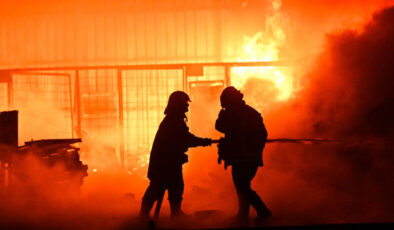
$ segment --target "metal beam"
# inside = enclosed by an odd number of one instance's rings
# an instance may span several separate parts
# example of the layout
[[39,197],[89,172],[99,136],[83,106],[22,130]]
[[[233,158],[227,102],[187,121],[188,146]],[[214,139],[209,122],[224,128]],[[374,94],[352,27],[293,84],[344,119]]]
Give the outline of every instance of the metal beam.
[[[188,66],[194,65],[213,66],[243,67],[248,67],[271,66],[286,66],[291,63],[284,61],[261,61],[257,62],[212,62],[190,63],[168,64],[160,64],[138,65],[109,65],[75,66],[67,66],[45,67],[36,67],[20,68],[6,69],[13,72],[14,75],[20,72],[31,71],[50,71],[82,70],[105,69],[113,69],[132,70],[136,70],[157,69],[155,70],[164,69],[182,69]],[[51,73],[43,73],[48,75]],[[55,74],[61,74],[59,73],[52,73]]]

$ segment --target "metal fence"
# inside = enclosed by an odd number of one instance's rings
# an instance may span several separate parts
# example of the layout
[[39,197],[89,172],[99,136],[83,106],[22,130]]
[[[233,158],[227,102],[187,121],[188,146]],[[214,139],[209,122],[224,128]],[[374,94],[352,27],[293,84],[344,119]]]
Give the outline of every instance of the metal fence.
[[[215,102],[209,106],[218,107],[218,98],[222,89],[230,84],[233,71],[238,66],[284,66],[279,62],[245,62],[243,63],[212,63],[184,64],[142,65],[102,66],[13,69],[9,71],[11,81],[1,83],[1,87],[8,90],[0,92],[0,100],[3,104],[11,102],[10,108],[20,110],[20,144],[27,140],[45,138],[65,138],[80,137],[93,139],[111,147],[116,153],[116,161],[123,167],[132,170],[142,167],[147,163],[154,136],[160,122],[164,116],[163,112],[171,92],[178,90],[183,90],[189,93],[193,101],[197,98],[201,98],[208,103]],[[195,102],[190,109],[189,120],[192,129],[198,122],[198,116],[192,116],[201,112],[201,108]],[[210,135],[211,130],[204,130],[203,135]],[[208,98],[209,91],[216,99]]]
[[19,109],[19,124],[21,140],[38,139],[50,138],[69,138],[73,136],[72,131],[71,78],[69,74],[63,73],[27,72],[19,72],[12,75],[12,107]]

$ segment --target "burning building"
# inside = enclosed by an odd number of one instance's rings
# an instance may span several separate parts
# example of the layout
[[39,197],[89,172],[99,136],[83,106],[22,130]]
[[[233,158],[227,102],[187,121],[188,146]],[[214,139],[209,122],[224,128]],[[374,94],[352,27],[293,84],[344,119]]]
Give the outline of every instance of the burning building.
[[[258,77],[272,83],[274,90],[278,89],[277,100],[282,101],[290,97],[295,84],[289,64],[280,60],[278,54],[285,37],[279,16],[280,1],[268,2],[251,11],[238,11],[239,8],[251,7],[237,1],[209,1],[202,3],[193,3],[189,1],[174,1],[171,8],[168,2],[148,1],[124,1],[91,3],[49,3],[40,0],[35,7],[23,8],[13,4],[7,5],[10,11],[2,16],[2,48],[1,95],[1,109],[20,109],[20,141],[47,137],[62,138],[84,137],[88,140],[93,139],[112,149],[114,161],[131,171],[138,165],[145,164],[155,131],[163,115],[164,107],[171,91],[184,90],[199,101],[197,94],[210,89],[215,92],[216,102],[221,89],[230,84],[241,87],[245,84],[247,76]],[[270,16],[264,27],[256,31],[255,25],[245,26],[242,21],[264,22],[266,15],[260,13],[262,9]],[[33,131],[44,124],[52,127],[42,132]]]
[[[145,175],[151,146],[170,93],[182,89],[192,97],[188,124],[192,132],[201,136],[219,137],[213,126],[220,108],[219,95],[224,87],[233,85],[242,90],[248,103],[263,114],[270,138],[332,138],[345,140],[339,144],[325,145],[270,144],[266,147],[264,173],[257,175],[255,187],[279,216],[278,224],[378,221],[393,221],[392,202],[384,203],[390,196],[390,170],[393,160],[388,139],[392,137],[391,107],[392,65],[392,0],[360,1],[246,0],[195,1],[183,0],[150,1],[130,0],[100,1],[71,1],[23,0],[4,4],[0,10],[0,110],[19,110],[19,146],[28,140],[82,138],[81,159],[90,166],[85,189],[89,192],[100,190],[104,180],[106,189],[126,192],[138,203],[146,184]],[[228,174],[216,165],[216,146],[206,150],[193,150],[189,155],[190,162],[185,169],[185,209],[191,212],[203,209],[218,209],[231,210],[236,206],[227,200],[236,199]],[[101,172],[115,170],[120,170],[127,178],[94,177]],[[329,197],[335,197],[335,204],[331,204]]]

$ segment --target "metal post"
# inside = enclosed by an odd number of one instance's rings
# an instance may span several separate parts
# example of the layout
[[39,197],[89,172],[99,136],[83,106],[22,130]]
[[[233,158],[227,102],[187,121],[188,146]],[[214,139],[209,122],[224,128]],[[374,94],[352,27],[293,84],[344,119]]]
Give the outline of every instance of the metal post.
[[68,75],[69,89],[69,98],[70,102],[69,104],[70,108],[71,128],[71,133],[73,139],[74,137],[74,130],[73,132],[74,124],[73,110],[72,103],[72,86],[71,75]]
[[12,72],[9,72],[9,76],[7,84],[7,90],[8,104],[8,108],[11,108],[13,105],[13,99],[12,101],[13,93],[13,77]]
[[186,91],[184,92],[189,93],[189,90],[187,86],[187,81],[186,70],[186,66],[183,66],[182,71],[182,77],[183,91]]
[[118,93],[119,119],[120,139],[120,144],[119,148],[120,154],[120,158],[121,168],[124,169],[125,167],[125,152],[124,133],[124,119],[123,100],[123,92],[122,75],[122,71],[121,69],[117,69],[118,87]]
[[77,125],[76,129],[77,137],[81,138],[82,137],[81,124],[81,103],[80,88],[80,84],[79,69],[75,70],[75,104],[77,112]]
[[225,65],[225,83],[224,87],[230,86],[231,84],[231,66],[227,65]]

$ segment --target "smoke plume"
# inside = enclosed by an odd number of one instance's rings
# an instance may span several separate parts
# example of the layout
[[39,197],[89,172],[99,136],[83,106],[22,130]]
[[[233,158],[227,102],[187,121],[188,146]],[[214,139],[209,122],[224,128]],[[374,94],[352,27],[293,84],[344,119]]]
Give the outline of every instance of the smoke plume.
[[292,219],[301,223],[314,222],[354,222],[377,221],[393,221],[394,212],[390,192],[393,188],[391,180],[394,163],[392,141],[394,124],[392,120],[394,110],[392,89],[394,84],[393,50],[394,30],[391,24],[394,19],[394,6],[375,13],[372,19],[360,30],[347,30],[327,35],[323,52],[318,56],[309,72],[302,77],[305,84],[303,90],[297,94],[294,100],[266,116],[266,121],[271,137],[285,136],[296,137],[335,138],[342,141],[336,144],[308,146],[272,144],[265,149],[266,167],[262,170],[264,174],[256,183],[268,197],[273,209],[288,220]]
[[[282,137],[303,138],[332,138],[340,140],[335,143],[315,145],[283,144],[267,144],[264,153],[264,167],[260,169],[252,185],[273,213],[272,219],[268,221],[268,225],[337,223],[394,221],[392,170],[394,166],[393,148],[392,144],[394,125],[392,118],[394,114],[394,62],[394,7],[382,9],[374,14],[371,20],[359,29],[347,29],[328,33],[321,47],[321,34],[331,31],[345,16],[333,20],[333,15],[341,14],[352,17],[362,11],[362,22],[371,10],[378,7],[373,3],[362,9],[353,1],[345,7],[338,0],[324,12],[318,10],[321,6],[315,2],[283,1],[282,8],[289,18],[299,22],[306,21],[311,23],[293,23],[291,29],[286,28],[286,44],[278,55],[298,60],[295,73],[300,80],[301,88],[286,102],[275,104],[274,98],[278,93],[272,86],[272,82],[251,78],[242,90],[245,95],[246,102],[255,101],[256,108],[262,113],[270,138]],[[13,196],[1,196],[0,211],[5,214],[0,219],[0,225],[15,227],[36,226],[38,230],[43,228],[70,229],[119,229],[138,226],[134,219],[138,212],[141,199],[149,181],[145,178],[146,168],[132,173],[100,171],[100,168],[113,168],[117,163],[106,160],[118,154],[112,149],[104,149],[95,142],[95,138],[90,137],[85,142],[88,151],[82,156],[93,165],[98,165],[98,171],[93,173],[90,169],[80,194],[52,192],[39,174],[56,175],[62,167],[48,168],[33,158],[27,158],[26,170],[34,180],[26,183],[32,190],[21,189],[14,191]],[[183,207],[186,212],[194,215],[194,221],[185,227],[229,227],[222,215],[228,217],[236,213],[238,203],[229,168],[225,171],[222,165],[217,165],[217,147],[189,150],[189,163],[184,166],[185,189]],[[191,104],[210,111],[204,113],[208,119],[189,124],[192,132],[199,136],[217,138],[221,135],[213,130],[215,119],[220,108],[218,101],[220,92],[204,92],[203,102],[196,97]],[[175,227],[168,224],[169,206],[165,197],[160,218],[164,227]],[[101,150],[99,160],[92,157],[95,152]],[[315,21],[318,17],[323,21],[318,28]],[[261,98],[267,98],[269,104],[274,106],[266,109],[267,101]],[[375,1],[380,6],[386,1]],[[251,210],[252,217],[257,215]]]

